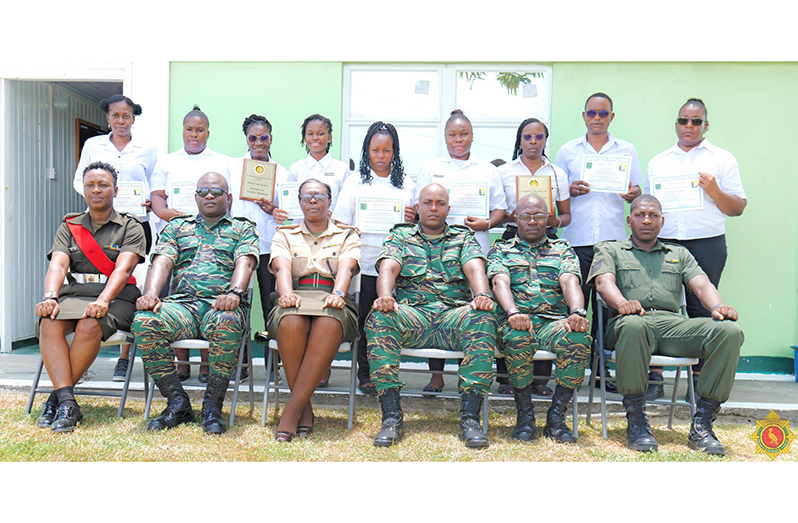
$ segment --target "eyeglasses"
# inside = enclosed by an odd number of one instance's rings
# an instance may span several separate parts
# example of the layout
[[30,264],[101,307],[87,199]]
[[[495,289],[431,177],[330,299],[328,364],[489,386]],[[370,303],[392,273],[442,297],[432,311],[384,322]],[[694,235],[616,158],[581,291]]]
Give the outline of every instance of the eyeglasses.
[[701,118],[691,118],[681,117],[677,119],[677,124],[682,126],[686,126],[690,122],[696,127],[701,126],[705,121]]
[[196,194],[201,198],[205,198],[210,193],[214,198],[218,198],[228,192],[220,188],[215,187],[211,188],[207,187],[202,187],[197,189],[196,190]]
[[535,141],[539,142],[544,140],[545,138],[545,134],[543,133],[539,133],[535,134],[523,134],[522,137],[524,141],[531,141],[534,137]]
[[537,213],[533,214],[527,213],[523,213],[517,216],[517,221],[520,222],[528,223],[533,220],[537,222],[544,222],[547,218],[548,215],[545,213]]
[[328,197],[327,193],[303,193],[298,195],[301,202],[307,203],[311,201],[311,199],[315,199],[317,202],[321,203],[327,201]]
[[589,110],[585,112],[585,113],[588,118],[594,118],[598,115],[602,119],[606,118],[610,115],[610,111],[604,110],[597,111],[595,110]]
[[264,134],[259,136],[253,135],[248,135],[247,139],[251,143],[255,143],[260,139],[261,144],[262,143],[267,143],[270,139],[271,138],[269,134]]

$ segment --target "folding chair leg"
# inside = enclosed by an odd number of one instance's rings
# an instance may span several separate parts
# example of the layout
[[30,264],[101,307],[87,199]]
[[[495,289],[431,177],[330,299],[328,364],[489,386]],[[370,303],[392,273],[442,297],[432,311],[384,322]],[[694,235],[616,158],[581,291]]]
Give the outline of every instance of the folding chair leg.
[[37,391],[38,386],[44,366],[43,359],[40,355],[40,358],[35,377],[31,386],[31,389],[26,408],[26,414],[30,414],[34,400],[35,395]]
[[678,396],[679,382],[681,374],[682,367],[677,365],[676,372],[675,381],[673,387],[671,402],[669,410],[668,429],[672,431],[672,423],[676,406],[675,404]]
[[577,395],[578,389],[575,389],[572,397],[573,431],[574,437],[578,439],[578,404]]
[[591,369],[591,375],[589,381],[589,387],[588,410],[586,416],[586,422],[588,426],[591,426],[591,419],[594,395],[596,376],[596,369],[598,366],[598,352],[596,351],[593,358]]
[[261,426],[265,426],[266,422],[268,405],[269,394],[271,386],[269,380],[273,365],[273,350],[267,345],[265,346],[267,363],[266,368],[266,382],[264,390],[263,404]]
[[482,408],[483,412],[483,433],[487,436],[488,430],[488,405],[489,393],[483,394],[483,404]]
[[145,407],[145,421],[149,420],[150,411],[154,393],[155,386],[154,379],[147,373],[145,367],[145,381],[149,382],[149,389],[147,393],[147,397]]
[[[121,419],[126,401],[131,379],[137,350],[135,339],[132,344],[129,356],[129,361],[120,401],[117,418]],[[145,384],[147,382],[145,374]]]
[[228,425],[232,427],[234,421],[239,389],[241,372],[243,364],[243,356],[246,344],[244,339],[242,336],[242,342],[238,352],[236,368],[232,378],[234,383],[229,420]]
[[349,408],[348,415],[347,430],[352,431],[353,426],[355,403],[358,357],[358,340],[356,339],[352,347],[351,356],[350,386],[349,391]]
[[249,384],[249,402],[250,406],[249,417],[251,418],[254,412],[254,375],[253,356],[251,334],[250,332],[247,332],[247,342],[248,362]]
[[692,366],[687,367],[688,390],[690,397],[690,404],[691,420],[695,416],[696,410],[696,397],[694,387]]

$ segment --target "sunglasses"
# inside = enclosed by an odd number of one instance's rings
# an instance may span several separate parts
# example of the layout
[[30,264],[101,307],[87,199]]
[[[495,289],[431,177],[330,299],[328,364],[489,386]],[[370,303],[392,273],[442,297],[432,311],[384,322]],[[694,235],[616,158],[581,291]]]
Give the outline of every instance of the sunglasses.
[[517,216],[517,221],[520,222],[528,223],[533,220],[537,222],[544,222],[547,218],[548,215],[545,213],[537,213],[533,214],[527,213],[523,213]]
[[210,193],[214,198],[218,198],[228,192],[220,188],[215,187],[211,188],[207,187],[201,187],[196,190],[196,194],[201,198],[205,198]]
[[692,125],[697,127],[702,125],[705,121],[701,118],[691,118],[681,117],[677,119],[677,124],[682,126],[686,126],[691,121]]
[[271,138],[269,134],[264,134],[259,136],[253,135],[248,135],[247,139],[251,143],[255,143],[260,139],[261,144],[262,143],[267,143],[270,139]]
[[311,199],[315,199],[318,203],[324,202],[328,199],[328,195],[325,193],[303,193],[298,195],[301,202],[307,203],[311,201]]
[[610,111],[604,110],[599,111],[593,110],[589,110],[585,112],[585,113],[588,118],[594,118],[598,115],[602,119],[606,118],[610,115]]
[[539,133],[535,134],[523,134],[522,137],[524,141],[531,141],[534,137],[535,141],[539,142],[544,140],[545,138],[545,134],[543,133]]

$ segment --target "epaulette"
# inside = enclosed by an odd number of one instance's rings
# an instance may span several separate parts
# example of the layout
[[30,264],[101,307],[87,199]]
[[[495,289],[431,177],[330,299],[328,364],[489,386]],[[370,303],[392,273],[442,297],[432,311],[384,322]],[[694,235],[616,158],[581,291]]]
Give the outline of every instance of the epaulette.
[[132,218],[141,223],[141,221],[137,215],[123,211],[117,211],[120,216],[123,216],[127,218]]
[[360,230],[355,226],[346,225],[342,224],[338,224],[337,227],[344,230],[348,230],[350,232],[348,232],[346,237],[348,238],[351,233],[354,232],[360,235]]
[[291,224],[289,225],[284,225],[278,226],[277,225],[276,230],[288,230],[295,229],[299,227],[299,224]]
[[63,221],[65,221],[68,219],[73,218],[80,215],[85,214],[86,211],[82,212],[80,212],[68,213],[68,214],[64,216]]
[[236,217],[231,217],[235,220],[237,220],[247,222],[256,227],[257,227],[257,225],[254,221],[247,217],[239,216],[234,216]]
[[450,229],[454,229],[458,232],[468,232],[473,234],[475,232],[471,228],[465,225],[459,224],[451,224],[449,225],[448,225]]
[[395,230],[406,228],[408,228],[418,225],[414,223],[405,222],[401,222],[403,223],[398,223],[393,226],[390,230],[392,232]]

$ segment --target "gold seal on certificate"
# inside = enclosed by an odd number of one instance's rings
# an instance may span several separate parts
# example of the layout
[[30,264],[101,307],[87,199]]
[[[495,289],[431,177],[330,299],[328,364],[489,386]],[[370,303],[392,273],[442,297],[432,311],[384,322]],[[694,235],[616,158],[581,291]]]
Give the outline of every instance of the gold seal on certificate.
[[404,222],[404,209],[403,200],[399,199],[368,197],[360,197],[357,199],[356,216],[356,224],[361,232],[366,233],[388,234],[393,226],[398,223]]
[[581,179],[589,184],[591,192],[605,192],[623,194],[629,191],[631,160],[630,156],[585,155],[583,159]]
[[704,191],[700,188],[699,183],[700,176],[697,172],[692,174],[668,176],[654,176],[651,180],[652,195],[660,201],[663,212],[681,211],[688,210],[699,210],[704,208]]
[[469,216],[487,219],[489,218],[488,202],[488,182],[465,182],[463,183],[447,183],[445,186],[449,194],[450,216],[464,217]]
[[273,200],[276,170],[277,164],[263,161],[248,159],[244,159],[241,185],[241,189],[239,197],[243,200],[256,201],[263,198],[269,201]]
[[142,217],[146,216],[147,211],[143,205],[146,199],[144,195],[144,182],[140,181],[133,181],[129,182],[117,182],[118,192],[114,200],[114,209],[118,212],[124,212]]
[[552,193],[551,180],[551,176],[530,176],[519,176],[516,178],[517,188],[517,201],[519,201],[525,196],[532,194],[539,196],[546,202],[550,214],[554,214],[554,209]]
[[196,182],[169,182],[167,195],[168,199],[168,208],[180,211],[185,214],[194,215],[198,214],[198,207],[195,199],[196,191]]

